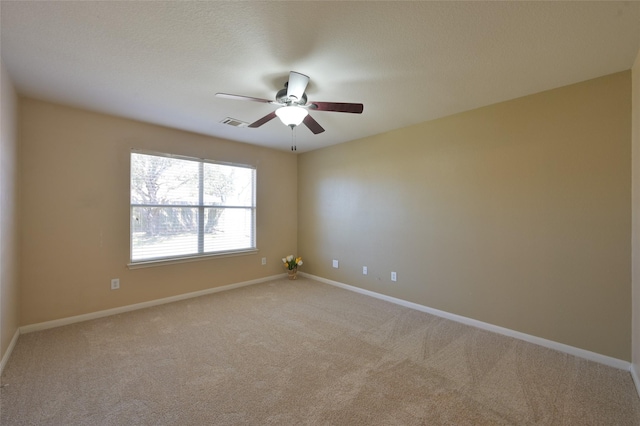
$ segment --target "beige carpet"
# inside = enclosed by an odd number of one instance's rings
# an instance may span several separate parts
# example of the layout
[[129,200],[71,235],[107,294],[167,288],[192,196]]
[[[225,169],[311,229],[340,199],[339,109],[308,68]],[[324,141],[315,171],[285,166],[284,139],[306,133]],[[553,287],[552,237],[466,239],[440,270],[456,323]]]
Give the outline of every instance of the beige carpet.
[[21,336],[1,378],[1,425],[504,425],[640,425],[640,404],[629,373],[361,295],[303,278],[296,281],[281,280]]

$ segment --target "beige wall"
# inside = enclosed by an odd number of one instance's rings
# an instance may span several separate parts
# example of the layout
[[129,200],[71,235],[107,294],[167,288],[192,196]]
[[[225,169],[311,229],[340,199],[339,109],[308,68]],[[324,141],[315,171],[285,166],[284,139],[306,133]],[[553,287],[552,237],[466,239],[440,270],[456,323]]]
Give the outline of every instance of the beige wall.
[[[627,71],[343,144],[299,155],[298,165],[298,248],[305,261],[305,272],[471,318],[625,360],[631,359],[631,266],[630,262],[631,206],[631,73]],[[390,282],[390,271],[398,272],[398,282]],[[340,260],[340,269],[331,268],[331,259]],[[369,275],[362,276],[363,264],[369,267]]]
[[[296,235],[285,230],[296,227],[296,157],[288,153],[218,139],[28,99],[20,103],[22,219],[21,326],[107,309],[284,273],[279,260],[282,256],[296,251]],[[257,166],[257,236],[258,254],[223,258],[131,270],[126,265],[129,260],[129,155],[132,148],[177,154]],[[110,278],[121,278],[121,289],[110,290]],[[261,257],[268,257],[268,266],[261,266]]]
[[18,306],[19,289],[18,284],[19,249],[18,242],[18,172],[17,95],[4,66],[0,62],[0,212],[0,359],[4,356],[12,339],[16,332],[19,325]]
[[[633,367],[636,374],[640,373],[640,50],[632,70],[632,167],[633,171],[632,190],[632,268],[633,282],[632,286],[633,316],[632,337]],[[636,383],[639,393],[640,391],[640,383]]]

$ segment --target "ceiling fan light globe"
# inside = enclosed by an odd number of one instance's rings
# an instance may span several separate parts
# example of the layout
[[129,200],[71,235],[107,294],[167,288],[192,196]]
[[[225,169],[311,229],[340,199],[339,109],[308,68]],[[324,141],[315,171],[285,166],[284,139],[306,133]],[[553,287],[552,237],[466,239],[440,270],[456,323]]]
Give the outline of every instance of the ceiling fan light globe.
[[308,111],[306,109],[295,106],[287,106],[279,108],[275,112],[276,114],[285,125],[290,126],[296,126],[302,123],[303,119],[308,115]]

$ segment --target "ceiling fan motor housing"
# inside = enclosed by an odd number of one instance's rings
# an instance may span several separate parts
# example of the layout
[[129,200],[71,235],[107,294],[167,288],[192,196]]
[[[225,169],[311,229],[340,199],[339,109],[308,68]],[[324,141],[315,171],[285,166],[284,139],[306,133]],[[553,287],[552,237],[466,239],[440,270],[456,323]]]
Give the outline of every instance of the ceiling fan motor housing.
[[305,105],[307,101],[307,96],[305,92],[300,99],[295,99],[295,97],[290,98],[287,94],[287,85],[285,85],[285,88],[278,91],[276,95],[276,102],[289,106],[292,105],[301,105],[299,106]]

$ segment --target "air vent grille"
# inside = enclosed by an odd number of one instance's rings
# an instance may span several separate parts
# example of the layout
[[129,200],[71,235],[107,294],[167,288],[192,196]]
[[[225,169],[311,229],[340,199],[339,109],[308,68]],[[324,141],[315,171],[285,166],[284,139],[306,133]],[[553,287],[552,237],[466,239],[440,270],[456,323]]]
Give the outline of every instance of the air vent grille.
[[235,127],[246,127],[250,124],[240,120],[229,117],[227,117],[221,121],[222,124],[226,124]]

